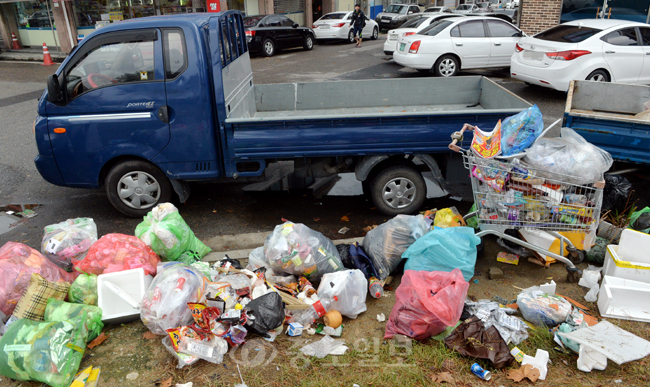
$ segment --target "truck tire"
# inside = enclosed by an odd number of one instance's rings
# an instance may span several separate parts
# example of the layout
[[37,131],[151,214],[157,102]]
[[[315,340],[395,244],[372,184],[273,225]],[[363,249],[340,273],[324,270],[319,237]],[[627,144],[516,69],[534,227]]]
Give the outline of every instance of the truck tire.
[[393,165],[377,173],[370,183],[370,188],[373,204],[383,213],[390,216],[394,216],[400,214],[411,214],[418,211],[426,198],[426,184],[420,172],[408,165]]
[[173,190],[170,182],[164,173],[155,166],[147,162],[138,160],[136,161],[128,161],[115,165],[106,176],[105,185],[108,198],[111,204],[124,215],[131,217],[143,217],[154,207],[158,204],[171,201]]
[[309,35],[305,36],[303,44],[303,49],[306,50],[312,50],[314,45],[314,39],[312,35],[311,34],[307,34]]
[[273,40],[269,39],[265,39],[262,44],[262,52],[264,56],[269,57],[273,56],[275,53],[276,49]]

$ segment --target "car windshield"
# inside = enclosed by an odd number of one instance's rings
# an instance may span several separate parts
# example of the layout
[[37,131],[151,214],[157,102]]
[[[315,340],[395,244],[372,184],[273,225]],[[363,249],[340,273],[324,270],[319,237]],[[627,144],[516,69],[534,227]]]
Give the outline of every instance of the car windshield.
[[573,43],[581,42],[600,32],[600,29],[570,25],[560,25],[542,32],[534,36],[534,38],[549,41]]
[[425,22],[425,21],[429,19],[425,17],[421,17],[423,18],[419,18],[413,19],[403,24],[400,28],[414,28],[418,27]]
[[347,14],[348,13],[332,13],[325,15],[318,20],[339,20],[344,18]]
[[471,5],[463,4],[464,5],[460,5],[456,8],[459,10],[467,10],[471,9]]
[[434,8],[429,8],[424,11],[425,12],[440,12],[442,9],[440,7],[436,7]]
[[383,12],[388,13],[406,13],[406,11],[407,7],[402,5],[393,5],[395,4],[391,5]]
[[453,24],[453,22],[446,20],[440,20],[433,23],[422,31],[421,31],[417,33],[421,35],[434,36],[452,24]]
[[242,20],[244,20],[244,26],[247,27],[252,27],[257,26],[257,25],[261,19],[262,19],[266,16],[262,15],[258,15],[260,16],[254,16],[246,17]]

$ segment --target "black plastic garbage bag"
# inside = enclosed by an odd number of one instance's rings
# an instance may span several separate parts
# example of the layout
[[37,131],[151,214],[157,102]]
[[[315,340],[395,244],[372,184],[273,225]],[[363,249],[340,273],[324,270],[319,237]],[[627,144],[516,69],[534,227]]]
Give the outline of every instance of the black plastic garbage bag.
[[605,178],[606,184],[604,189],[602,209],[604,211],[618,211],[618,213],[622,213],[625,209],[626,204],[632,190],[632,185],[626,178],[619,175],[606,175]]
[[336,247],[338,251],[342,261],[343,265],[346,269],[355,269],[355,267],[350,256],[350,249],[351,245],[349,244],[337,244]]
[[515,359],[511,354],[508,346],[494,325],[486,330],[481,320],[474,316],[462,323],[448,336],[444,340],[445,345],[449,348],[457,351],[463,355],[476,358],[489,360],[498,369],[503,368],[513,363]]
[[284,304],[280,295],[276,292],[271,292],[252,301],[246,305],[245,309],[246,315],[254,317],[246,322],[246,329],[263,337],[270,338],[268,332],[282,325],[285,319]]

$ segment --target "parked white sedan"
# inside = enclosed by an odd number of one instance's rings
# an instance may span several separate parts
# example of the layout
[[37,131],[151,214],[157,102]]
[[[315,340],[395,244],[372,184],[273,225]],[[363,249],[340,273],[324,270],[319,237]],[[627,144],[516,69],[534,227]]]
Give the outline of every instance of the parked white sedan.
[[396,49],[399,37],[414,35],[420,31],[425,29],[438,20],[453,18],[463,17],[462,15],[458,15],[451,13],[437,13],[429,14],[425,13],[422,17],[410,20],[397,29],[389,30],[387,34],[387,38],[384,44],[383,49],[385,55],[392,55]]
[[440,20],[414,35],[401,37],[398,41],[397,49],[393,55],[394,61],[403,66],[412,68],[422,71],[431,71],[439,76],[448,77],[456,75],[462,69],[508,67],[516,44],[524,34],[521,30],[507,22],[490,17],[461,17],[457,18]]
[[[352,44],[355,41],[350,23],[352,16],[352,11],[348,12],[334,12],[325,15],[313,23],[312,29],[315,34],[316,40],[320,42],[327,40],[345,40]],[[376,22],[366,17],[366,25],[362,32],[362,37],[374,40],[378,38],[379,32],[379,28]]]
[[511,76],[531,84],[567,91],[572,80],[586,80],[635,84],[650,84],[650,25],[622,20],[590,19],[567,22],[533,36],[521,39],[511,59]]

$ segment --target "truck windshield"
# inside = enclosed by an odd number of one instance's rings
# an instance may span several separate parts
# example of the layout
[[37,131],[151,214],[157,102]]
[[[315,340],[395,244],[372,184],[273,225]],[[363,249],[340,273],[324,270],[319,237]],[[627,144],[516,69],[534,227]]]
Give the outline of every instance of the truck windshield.
[[453,22],[445,20],[440,20],[433,23],[422,31],[421,31],[417,33],[421,35],[434,36],[452,24],[453,24]]
[[406,11],[407,7],[402,5],[393,5],[395,4],[391,5],[383,12],[388,13],[406,13]]
[[347,13],[331,13],[329,14],[325,15],[319,20],[339,20],[344,18]]
[[246,17],[242,20],[244,20],[244,27],[253,27],[257,26],[260,21],[261,20],[265,17],[264,15],[260,15],[258,16],[254,16]]
[[534,38],[549,41],[573,43],[581,42],[602,31],[596,28],[584,27],[573,25],[559,25],[535,35]]

